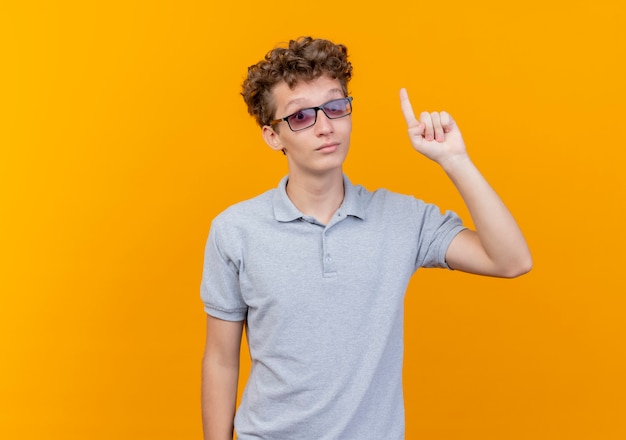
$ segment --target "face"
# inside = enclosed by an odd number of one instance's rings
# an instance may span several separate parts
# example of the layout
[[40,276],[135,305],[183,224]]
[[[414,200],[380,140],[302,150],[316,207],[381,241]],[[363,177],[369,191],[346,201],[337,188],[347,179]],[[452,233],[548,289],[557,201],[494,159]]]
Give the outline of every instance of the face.
[[[317,175],[332,172],[340,172],[348,151],[352,126],[350,115],[335,119],[329,119],[322,110],[318,110],[316,123],[312,126],[296,132],[292,131],[284,120],[275,126],[279,132],[269,126],[263,127],[263,138],[273,150],[284,150],[288,161],[290,177],[300,174]],[[280,118],[290,115],[304,108],[320,106],[334,99],[345,98],[338,80],[326,76],[322,76],[312,81],[299,83],[294,89],[290,89],[285,82],[279,83],[272,91],[276,110],[275,117]]]

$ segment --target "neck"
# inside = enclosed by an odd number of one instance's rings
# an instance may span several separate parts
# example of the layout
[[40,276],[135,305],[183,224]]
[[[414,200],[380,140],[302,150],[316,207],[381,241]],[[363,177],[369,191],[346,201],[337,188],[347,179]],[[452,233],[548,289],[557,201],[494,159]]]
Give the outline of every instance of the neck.
[[290,199],[298,209],[304,214],[315,218],[326,225],[343,202],[344,194],[343,175],[340,169],[338,172],[322,176],[312,176],[290,175],[286,190]]

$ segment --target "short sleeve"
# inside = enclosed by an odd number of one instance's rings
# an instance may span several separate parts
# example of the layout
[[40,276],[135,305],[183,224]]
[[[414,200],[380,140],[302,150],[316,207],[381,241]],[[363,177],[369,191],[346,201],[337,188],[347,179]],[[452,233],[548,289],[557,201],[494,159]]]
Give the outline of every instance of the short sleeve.
[[217,318],[230,321],[240,321],[245,320],[247,313],[247,306],[243,300],[241,293],[239,279],[239,269],[240,263],[237,258],[227,247],[236,248],[236,243],[228,240],[228,234],[220,221],[213,221],[205,249],[203,272],[201,286],[201,298],[204,303],[206,313]]
[[450,244],[459,232],[465,229],[459,216],[454,211],[447,211],[442,214],[440,210],[436,205],[428,204],[416,199],[416,206],[417,213],[416,217],[421,224],[418,226],[420,231],[419,245],[416,263],[416,268],[422,267],[437,268],[446,268],[450,269],[445,259],[446,252]]

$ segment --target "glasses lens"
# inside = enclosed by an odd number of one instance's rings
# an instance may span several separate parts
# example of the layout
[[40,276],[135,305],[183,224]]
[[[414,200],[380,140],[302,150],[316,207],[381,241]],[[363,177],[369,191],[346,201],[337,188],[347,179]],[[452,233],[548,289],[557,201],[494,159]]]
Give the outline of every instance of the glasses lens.
[[323,109],[328,118],[333,119],[342,117],[350,114],[351,110],[350,102],[348,98],[343,98],[328,102],[322,106]]
[[314,124],[316,119],[316,110],[311,108],[303,109],[289,116],[287,121],[292,130],[296,131],[301,130],[310,126]]

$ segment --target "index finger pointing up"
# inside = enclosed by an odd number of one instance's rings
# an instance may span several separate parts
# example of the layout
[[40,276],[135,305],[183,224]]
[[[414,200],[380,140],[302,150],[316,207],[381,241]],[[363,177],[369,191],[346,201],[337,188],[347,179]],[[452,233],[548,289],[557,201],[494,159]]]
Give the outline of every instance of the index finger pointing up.
[[415,117],[411,104],[409,99],[407,90],[405,88],[401,88],[400,93],[400,99],[402,111],[407,124],[409,128],[417,127],[420,123]]

